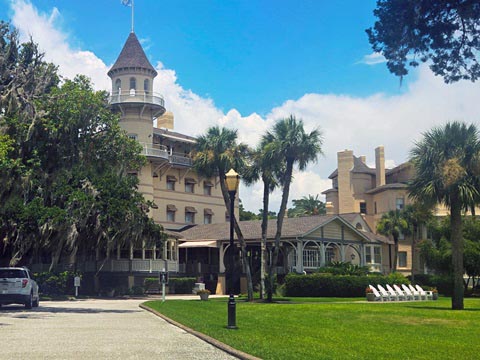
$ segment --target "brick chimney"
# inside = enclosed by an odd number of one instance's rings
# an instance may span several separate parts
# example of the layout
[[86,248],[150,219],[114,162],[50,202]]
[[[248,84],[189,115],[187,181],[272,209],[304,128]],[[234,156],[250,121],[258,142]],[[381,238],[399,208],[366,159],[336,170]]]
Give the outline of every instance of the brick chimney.
[[376,187],[378,187],[386,184],[385,173],[385,161],[384,146],[383,145],[379,146],[375,149],[375,156],[376,178]]
[[353,191],[351,179],[351,170],[353,169],[354,163],[353,151],[349,150],[345,150],[337,153],[338,165],[338,208],[339,214],[342,214],[355,212],[355,201],[353,195]]

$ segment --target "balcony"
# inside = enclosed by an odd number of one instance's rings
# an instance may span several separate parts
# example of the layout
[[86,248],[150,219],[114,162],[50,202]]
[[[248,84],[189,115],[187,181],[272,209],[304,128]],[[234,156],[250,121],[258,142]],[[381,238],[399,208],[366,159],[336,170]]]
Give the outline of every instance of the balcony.
[[165,146],[161,145],[154,144],[140,143],[142,147],[142,154],[148,157],[159,158],[167,160],[169,160],[169,154],[167,149]]
[[185,155],[178,153],[173,153],[169,155],[169,160],[172,165],[177,165],[190,167],[193,163],[191,158],[187,155]]
[[165,107],[163,98],[160,94],[142,91],[131,89],[133,90],[127,91],[119,91],[112,93],[109,99],[109,103],[113,105],[118,104],[125,104],[132,103],[130,104],[138,103],[149,104],[159,106],[163,108]]

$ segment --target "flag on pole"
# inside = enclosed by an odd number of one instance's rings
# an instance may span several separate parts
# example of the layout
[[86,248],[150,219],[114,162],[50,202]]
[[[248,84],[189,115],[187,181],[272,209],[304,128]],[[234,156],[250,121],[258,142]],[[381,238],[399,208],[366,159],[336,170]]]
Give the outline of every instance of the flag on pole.
[[121,3],[126,6],[130,6],[131,8],[132,4],[132,0],[121,0]]

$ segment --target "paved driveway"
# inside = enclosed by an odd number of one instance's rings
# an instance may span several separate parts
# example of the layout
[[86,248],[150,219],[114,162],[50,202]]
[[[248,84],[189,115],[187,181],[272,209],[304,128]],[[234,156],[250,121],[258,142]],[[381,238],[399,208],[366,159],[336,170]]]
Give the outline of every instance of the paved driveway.
[[26,310],[21,306],[5,306],[0,309],[0,359],[174,359],[235,359],[235,358],[192,335],[137,307],[144,300],[79,300],[77,301],[51,302],[41,302],[40,307],[32,310]]

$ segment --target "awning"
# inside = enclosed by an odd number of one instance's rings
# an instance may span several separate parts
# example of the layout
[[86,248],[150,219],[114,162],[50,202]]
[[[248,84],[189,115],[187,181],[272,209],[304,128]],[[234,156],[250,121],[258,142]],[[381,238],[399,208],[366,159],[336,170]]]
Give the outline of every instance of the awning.
[[212,187],[214,186],[212,182],[210,181],[204,181],[204,186],[208,187]]
[[173,211],[173,212],[177,211],[177,210],[176,206],[172,204],[168,204],[167,207],[167,211]]
[[175,176],[167,175],[167,181],[170,182],[176,182],[177,180],[177,178]]
[[185,181],[186,184],[195,184],[197,183],[195,179],[191,178],[186,178]]
[[194,241],[190,242],[186,242],[179,245],[177,246],[180,248],[199,248],[204,247],[217,248],[216,241],[198,241],[192,242]]
[[197,211],[194,207],[188,206],[186,207],[185,208],[185,212],[190,213],[197,213]]
[[204,214],[209,215],[214,215],[213,211],[210,209],[206,208],[205,210],[204,208]]

